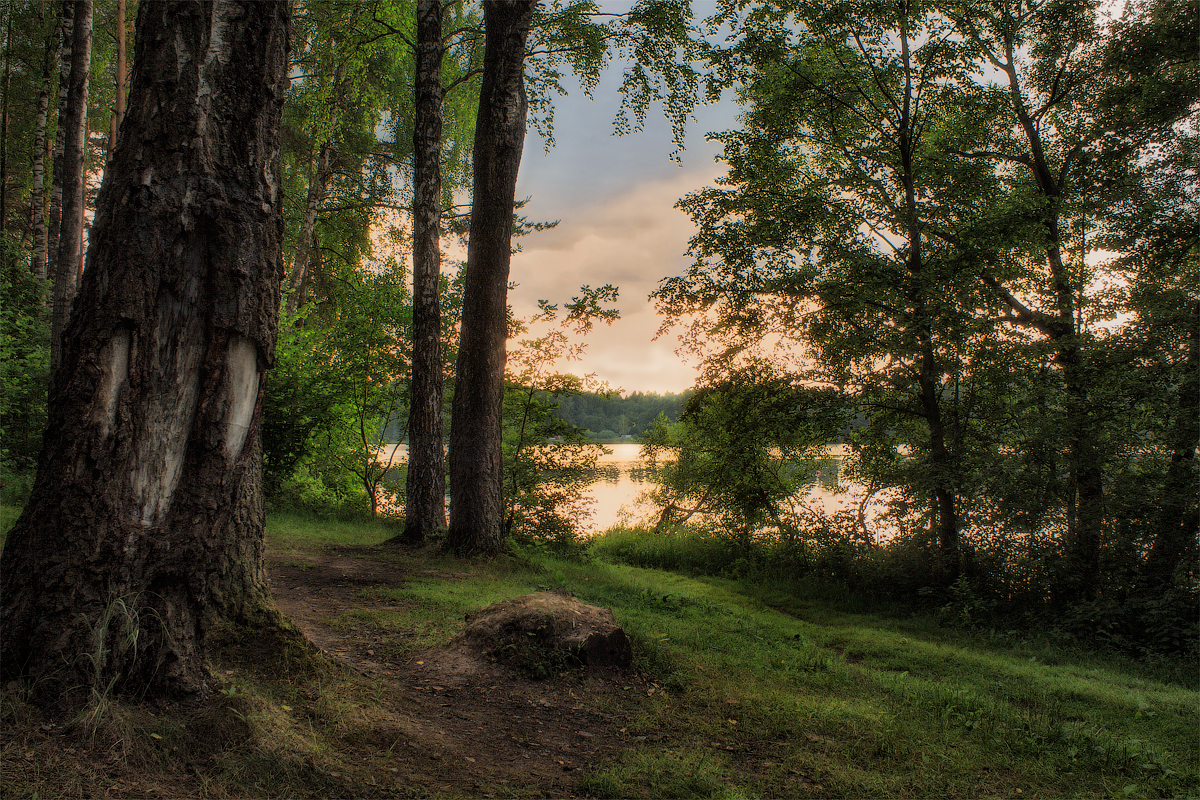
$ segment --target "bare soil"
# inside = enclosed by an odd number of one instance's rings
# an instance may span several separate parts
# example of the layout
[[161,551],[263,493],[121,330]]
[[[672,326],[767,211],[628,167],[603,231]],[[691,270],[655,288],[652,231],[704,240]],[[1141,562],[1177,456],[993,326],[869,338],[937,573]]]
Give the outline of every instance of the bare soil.
[[[375,548],[342,548],[315,554],[268,554],[268,567],[273,593],[281,610],[299,626],[311,642],[335,660],[368,677],[382,688],[379,711],[393,717],[395,730],[364,744],[364,751],[389,748],[402,765],[379,777],[382,789],[393,779],[404,782],[403,794],[576,796],[581,771],[611,759],[637,711],[638,700],[656,688],[645,676],[627,671],[579,668],[537,681],[508,666],[451,646],[408,653],[400,663],[390,656],[385,638],[397,634],[369,625],[330,624],[351,609],[403,609],[403,605],[375,598],[363,589],[397,587],[405,581],[401,563]],[[379,753],[363,752],[365,761]]]

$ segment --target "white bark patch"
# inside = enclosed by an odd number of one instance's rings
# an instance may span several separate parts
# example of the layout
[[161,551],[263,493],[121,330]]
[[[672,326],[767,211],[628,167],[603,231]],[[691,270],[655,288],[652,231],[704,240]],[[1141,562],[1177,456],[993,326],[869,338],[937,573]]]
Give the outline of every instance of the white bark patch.
[[225,443],[225,456],[231,465],[240,456],[257,402],[260,377],[257,360],[257,349],[253,341],[244,337],[236,337],[230,342],[227,358],[227,368],[230,384],[230,403],[226,418]]
[[100,355],[102,373],[97,394],[97,421],[101,427],[101,438],[106,439],[110,434],[116,419],[120,391],[128,375],[131,338],[129,330],[121,330],[116,333],[105,346]]
[[230,48],[228,38],[230,23],[244,13],[236,4],[225,0],[216,0],[213,6],[207,50],[201,67],[198,99],[212,94],[209,76],[218,63],[223,66],[230,62]]
[[200,396],[200,366],[204,348],[196,343],[203,340],[204,321],[199,315],[188,313],[195,300],[194,294],[183,300],[165,299],[161,304],[158,329],[153,344],[155,351],[151,368],[154,387],[147,398],[142,422],[135,434],[136,460],[131,473],[131,492],[141,510],[142,525],[151,526],[162,521],[168,512],[180,478]]

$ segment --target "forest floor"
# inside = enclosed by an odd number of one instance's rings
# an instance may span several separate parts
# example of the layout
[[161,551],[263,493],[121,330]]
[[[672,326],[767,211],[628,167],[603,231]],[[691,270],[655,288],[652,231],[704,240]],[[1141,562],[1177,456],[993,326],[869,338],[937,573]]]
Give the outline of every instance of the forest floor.
[[[607,562],[589,551],[570,559],[519,549],[489,561],[460,561],[431,546],[410,550],[384,543],[396,530],[388,525],[331,521],[281,514],[268,519],[268,574],[277,604],[305,635],[273,638],[225,628],[212,638],[212,695],[192,707],[115,698],[98,686],[86,708],[64,716],[30,705],[27,686],[16,682],[0,687],[0,797],[54,798],[775,797],[1163,798],[1200,796],[1200,745],[1195,736],[1200,698],[1192,664],[1110,658],[1015,634],[992,636],[947,629],[917,618],[852,611],[798,583],[776,586],[683,575]],[[567,590],[583,603],[610,608],[633,642],[634,669],[622,672],[574,667],[558,659],[496,662],[455,643],[468,615],[499,601],[547,590]]]
[[[368,622],[345,625],[347,613],[362,621],[409,610],[409,604],[384,597],[378,590],[398,586],[404,579],[394,559],[380,560],[379,548],[355,548],[292,555],[270,554],[268,560],[272,588],[279,606],[327,656],[376,682],[381,691],[383,708],[393,714],[403,737],[395,744],[394,755],[404,763],[406,788],[419,794],[488,796],[504,789],[537,796],[574,796],[580,774],[587,766],[613,756],[637,711],[636,698],[655,688],[646,676],[631,671],[573,669],[545,680],[527,677],[510,666],[476,658],[457,649],[440,646],[389,657],[388,633]],[[466,576],[446,574],[447,579]]]

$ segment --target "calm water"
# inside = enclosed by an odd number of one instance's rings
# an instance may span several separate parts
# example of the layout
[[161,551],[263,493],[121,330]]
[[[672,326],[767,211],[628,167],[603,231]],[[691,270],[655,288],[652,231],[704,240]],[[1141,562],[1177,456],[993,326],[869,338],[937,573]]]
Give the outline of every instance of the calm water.
[[[644,480],[640,455],[640,443],[619,443],[605,445],[612,452],[599,458],[600,476],[589,488],[587,494],[596,501],[590,507],[592,514],[585,529],[590,532],[598,532],[620,523],[633,523],[653,519],[655,509],[638,501],[639,496],[652,486]],[[824,474],[812,485],[804,499],[807,504],[828,513],[832,513],[847,506],[851,496],[846,493],[835,494],[837,475]],[[407,459],[407,447],[401,444],[381,447],[380,459],[386,461],[390,454],[398,464]],[[835,458],[841,455],[838,447],[832,447],[829,454]]]
[[[612,453],[600,458],[600,466],[610,468],[603,471],[603,477],[590,487],[588,493],[594,500],[590,524],[586,526],[589,531],[601,531],[618,523],[644,521],[653,518],[654,508],[637,502],[639,494],[652,487],[641,477],[640,444],[632,443],[606,444]],[[850,500],[848,493],[835,494],[837,474],[824,474],[809,490],[803,501],[830,514],[847,506]],[[830,447],[830,455],[836,457],[841,455],[839,447]]]

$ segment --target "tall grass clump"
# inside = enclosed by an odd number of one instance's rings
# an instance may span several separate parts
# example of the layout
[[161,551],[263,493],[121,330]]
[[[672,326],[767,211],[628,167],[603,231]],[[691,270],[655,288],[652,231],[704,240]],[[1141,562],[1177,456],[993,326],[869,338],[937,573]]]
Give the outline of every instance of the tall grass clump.
[[598,559],[612,563],[663,570],[689,575],[721,577],[729,574],[739,564],[735,544],[712,528],[700,526],[675,526],[659,533],[649,526],[616,526],[592,537],[588,543],[588,552]]

